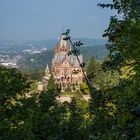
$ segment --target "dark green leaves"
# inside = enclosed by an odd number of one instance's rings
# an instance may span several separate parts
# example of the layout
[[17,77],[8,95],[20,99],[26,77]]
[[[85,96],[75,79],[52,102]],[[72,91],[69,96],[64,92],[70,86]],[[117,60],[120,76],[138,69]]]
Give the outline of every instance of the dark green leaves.
[[68,56],[73,54],[74,55],[76,56],[80,55],[80,50],[76,49],[69,51]]
[[80,41],[76,41],[78,42],[74,42],[74,46],[79,47],[83,45],[84,44]]

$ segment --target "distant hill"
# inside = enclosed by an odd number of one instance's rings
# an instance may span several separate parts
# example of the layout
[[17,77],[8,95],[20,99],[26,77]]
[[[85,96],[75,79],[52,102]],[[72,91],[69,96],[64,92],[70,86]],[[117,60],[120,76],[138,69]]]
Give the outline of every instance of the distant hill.
[[[47,50],[47,51],[37,54],[29,55],[25,57],[21,60],[20,60],[18,65],[19,65],[21,69],[34,70],[44,69],[48,63],[50,66],[52,61],[53,55],[53,50]],[[105,45],[95,45],[97,46],[92,46],[82,47],[81,50],[82,55],[83,53],[84,61],[87,62],[91,56],[93,56],[97,59],[99,60],[103,60],[107,55],[107,51],[104,46]]]
[[84,61],[87,62],[90,58],[90,57],[94,56],[96,59],[101,61],[104,60],[105,57],[107,56],[108,52],[106,48],[105,49],[105,45],[96,45],[94,46],[90,46],[82,47],[81,50],[82,55],[83,53]]
[[30,70],[34,70],[45,69],[45,68],[47,64],[50,65],[51,65],[52,60],[53,56],[53,52],[52,50],[49,50],[45,51],[41,53],[30,55],[26,55],[28,56],[23,57],[23,59],[21,59],[18,63],[18,67],[19,65],[20,69]]
[[75,40],[80,40],[84,45],[85,46],[91,46],[102,45],[106,44],[107,40],[103,39],[99,39],[85,38],[78,38],[76,39],[72,39]]

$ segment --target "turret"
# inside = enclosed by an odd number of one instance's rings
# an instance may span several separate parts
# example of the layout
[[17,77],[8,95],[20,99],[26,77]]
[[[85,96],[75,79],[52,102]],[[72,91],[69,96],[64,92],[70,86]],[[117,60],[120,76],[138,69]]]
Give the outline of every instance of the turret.
[[59,41],[54,49],[54,53],[57,54],[61,54],[59,53],[63,54],[67,54],[69,52],[70,48],[69,42],[63,39],[67,36],[63,34],[62,33]]
[[47,65],[45,71],[45,76],[48,76],[50,73],[49,67],[47,63]]

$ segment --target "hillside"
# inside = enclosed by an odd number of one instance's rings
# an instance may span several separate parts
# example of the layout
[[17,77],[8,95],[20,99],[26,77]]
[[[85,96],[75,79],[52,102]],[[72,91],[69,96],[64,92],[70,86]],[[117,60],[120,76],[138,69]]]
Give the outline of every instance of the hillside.
[[21,70],[22,69],[35,70],[44,69],[47,64],[49,64],[50,66],[53,55],[53,51],[52,50],[48,50],[46,51],[45,51],[41,53],[30,55],[26,56],[18,62],[18,64]]
[[102,61],[107,55],[107,51],[105,47],[105,45],[98,45],[94,46],[89,46],[81,48],[81,53],[83,54],[84,60],[86,63],[88,61],[91,56],[93,56],[98,60]]
[[[44,69],[48,63],[49,67],[51,64],[51,63],[53,56],[53,51],[51,50],[47,50],[47,51],[37,54],[29,55],[25,57],[21,60],[20,61],[18,64],[20,67],[20,69],[33,70],[37,70]],[[82,53],[84,57],[84,61],[86,62],[91,56],[93,56],[98,60],[103,60],[106,55],[107,55],[107,51],[104,46],[105,45],[99,45],[95,46],[91,46],[83,47],[81,49],[81,53]]]

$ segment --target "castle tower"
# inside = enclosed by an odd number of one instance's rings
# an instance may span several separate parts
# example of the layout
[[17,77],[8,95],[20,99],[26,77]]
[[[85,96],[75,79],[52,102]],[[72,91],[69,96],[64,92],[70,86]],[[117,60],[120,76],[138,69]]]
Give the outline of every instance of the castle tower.
[[47,65],[45,71],[45,76],[43,78],[43,82],[42,80],[43,86],[43,88],[46,89],[48,84],[48,82],[50,78],[51,75],[48,64]]
[[[59,41],[54,49],[54,57],[52,61],[52,73],[55,79],[55,82],[59,89],[60,87],[62,91],[71,90],[78,90],[80,82],[81,84],[83,80],[83,74],[78,62],[75,56],[73,55],[69,55],[68,57],[68,53],[71,49],[71,46],[69,42],[69,41],[62,39],[66,37],[65,34],[62,33]],[[79,58],[82,63],[83,60],[83,56],[81,55],[79,55]],[[74,71],[77,71],[77,73],[74,73]]]

